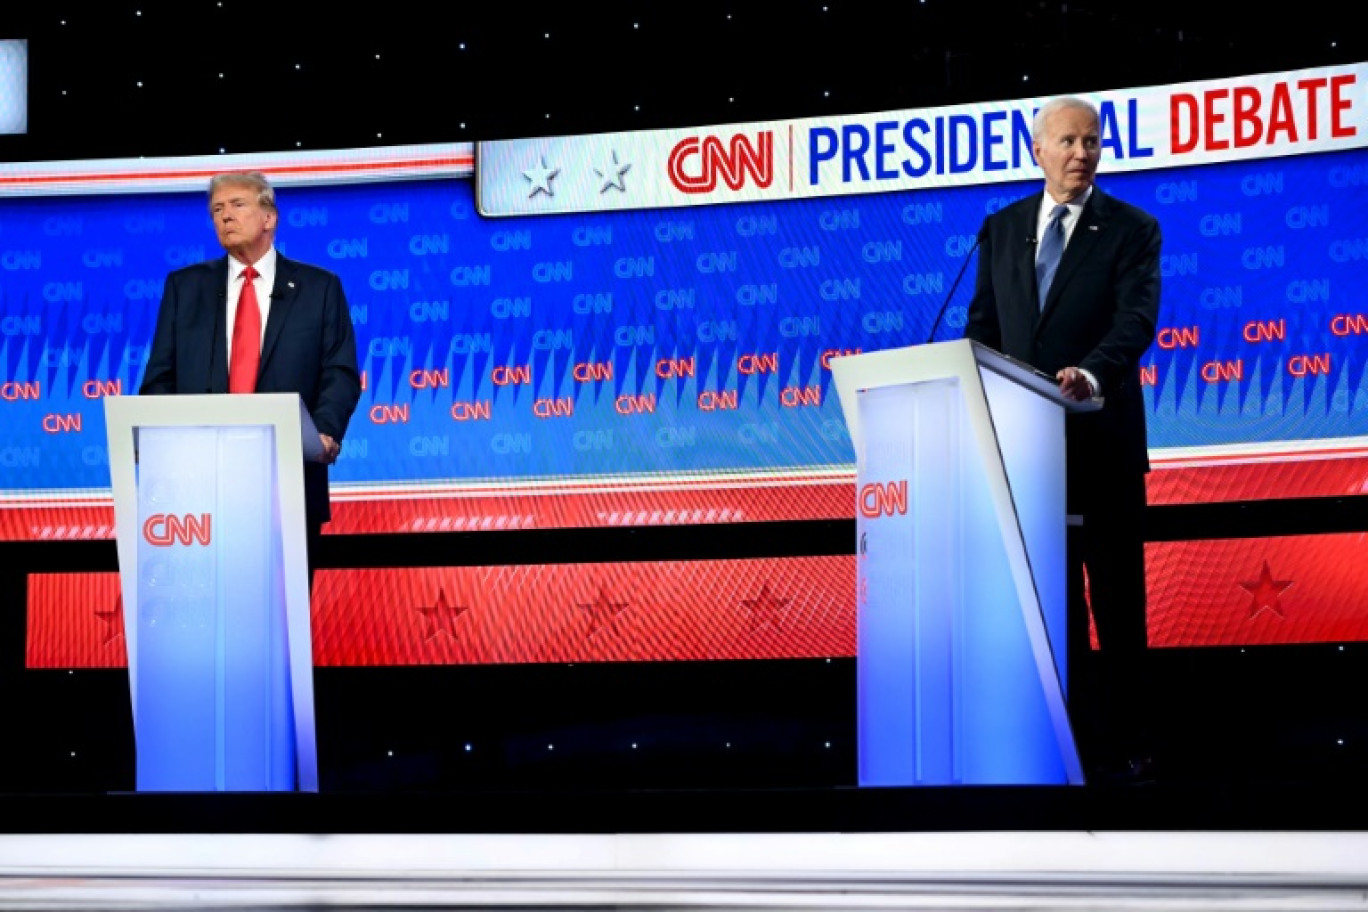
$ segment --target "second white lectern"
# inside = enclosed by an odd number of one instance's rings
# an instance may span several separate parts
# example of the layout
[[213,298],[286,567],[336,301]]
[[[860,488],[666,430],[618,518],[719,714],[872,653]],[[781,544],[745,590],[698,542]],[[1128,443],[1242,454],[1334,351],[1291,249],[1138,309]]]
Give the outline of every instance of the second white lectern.
[[139,791],[318,791],[303,469],[306,448],[318,438],[297,394],[134,396],[106,398],[105,406],[136,750],[136,786]]
[[1096,409],[1099,403],[1073,403],[1059,395],[1056,381],[975,342],[960,340],[833,358],[830,364],[857,458],[858,638],[858,760],[860,785],[1081,784],[1084,779],[1066,705],[1066,527],[1064,413],[1069,408]]

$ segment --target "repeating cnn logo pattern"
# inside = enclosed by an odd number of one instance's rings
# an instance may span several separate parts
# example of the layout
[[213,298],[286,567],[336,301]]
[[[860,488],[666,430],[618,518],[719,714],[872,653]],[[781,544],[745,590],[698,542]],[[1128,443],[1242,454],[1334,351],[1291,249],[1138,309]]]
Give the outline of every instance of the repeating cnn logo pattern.
[[[812,468],[849,478],[854,456],[829,367],[831,356],[920,345],[943,302],[949,303],[939,339],[957,335],[972,282],[952,288],[984,215],[1013,204],[1028,188],[1003,184],[593,215],[480,219],[469,181],[411,181],[292,188],[282,195],[282,246],[290,257],[330,265],[347,289],[366,389],[331,477],[345,497],[334,532],[600,524],[751,519],[838,518],[856,515],[850,492],[800,483]],[[1151,446],[1160,462],[1165,450],[1218,446],[1241,450],[1272,440],[1278,455],[1308,469],[1291,478],[1246,468],[1234,473],[1194,466],[1154,481],[1156,496],[1179,500],[1358,494],[1363,476],[1309,469],[1321,440],[1368,437],[1368,309],[1358,292],[1368,254],[1368,209],[1357,202],[1368,181],[1368,150],[1107,175],[1106,191],[1155,211],[1163,227],[1162,302],[1156,343],[1140,364]],[[6,212],[0,243],[0,344],[11,356],[0,368],[0,477],[11,497],[0,511],[0,538],[111,537],[110,511],[89,512],[86,493],[109,490],[103,400],[137,390],[167,270],[219,252],[197,193],[118,199],[118,216],[77,194]],[[731,128],[684,136],[654,179],[708,201],[782,180],[781,133]],[[792,484],[787,498],[722,496],[712,479],[761,474]],[[379,493],[428,480],[460,495],[417,503],[380,497]],[[601,481],[608,477],[660,480],[651,499]],[[520,501],[473,500],[492,478]],[[879,149],[873,135],[868,150],[848,159],[854,181]],[[30,500],[47,492],[80,493],[49,509]],[[571,496],[542,497],[547,479],[567,479]]]

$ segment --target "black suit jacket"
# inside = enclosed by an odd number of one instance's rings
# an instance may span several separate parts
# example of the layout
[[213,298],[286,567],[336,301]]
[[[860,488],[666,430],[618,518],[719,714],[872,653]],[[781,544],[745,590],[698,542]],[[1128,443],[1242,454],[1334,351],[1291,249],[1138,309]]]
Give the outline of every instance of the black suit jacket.
[[[348,305],[340,279],[332,272],[278,255],[258,373],[256,391],[264,393],[299,393],[319,431],[341,442],[361,393],[355,338]],[[177,269],[167,276],[146,370],[139,391],[139,395],[228,393],[228,369],[226,328],[228,264],[227,256]],[[308,462],[305,467],[306,510],[311,524],[330,520],[327,466]]]
[[1133,471],[1143,474],[1149,468],[1143,399],[1139,378],[1139,360],[1155,338],[1160,298],[1161,227],[1153,216],[1094,187],[1066,247],[1043,310],[1038,307],[1035,272],[1037,218],[1043,193],[1036,193],[987,217],[979,233],[980,253],[975,291],[970,305],[965,336],[1052,374],[1070,365],[1084,368],[1098,380],[1106,403],[1098,412],[1071,414],[1065,419],[1071,489],[1076,473]]

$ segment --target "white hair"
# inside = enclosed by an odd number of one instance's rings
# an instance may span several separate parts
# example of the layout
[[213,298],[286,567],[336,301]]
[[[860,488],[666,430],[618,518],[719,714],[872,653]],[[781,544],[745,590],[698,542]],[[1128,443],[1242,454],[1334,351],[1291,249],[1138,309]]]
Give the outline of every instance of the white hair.
[[1075,96],[1064,96],[1052,99],[1042,106],[1035,114],[1032,125],[1032,140],[1039,140],[1044,130],[1046,122],[1057,111],[1068,109],[1088,111],[1096,122],[1100,122],[1100,116],[1096,106],[1085,99]]

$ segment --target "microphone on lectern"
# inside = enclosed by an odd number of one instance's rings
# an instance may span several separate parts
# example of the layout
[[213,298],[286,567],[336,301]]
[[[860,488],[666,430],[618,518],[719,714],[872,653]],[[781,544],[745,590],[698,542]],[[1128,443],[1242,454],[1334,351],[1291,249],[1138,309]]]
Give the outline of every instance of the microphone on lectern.
[[[980,245],[982,238],[982,230],[975,235],[974,243],[966,255],[959,271],[937,313],[924,344],[931,344],[934,340],[935,334],[944,315],[965,272],[970,261]],[[1033,244],[1034,239],[1030,239]]]

